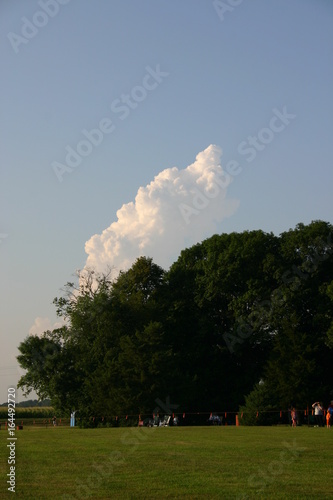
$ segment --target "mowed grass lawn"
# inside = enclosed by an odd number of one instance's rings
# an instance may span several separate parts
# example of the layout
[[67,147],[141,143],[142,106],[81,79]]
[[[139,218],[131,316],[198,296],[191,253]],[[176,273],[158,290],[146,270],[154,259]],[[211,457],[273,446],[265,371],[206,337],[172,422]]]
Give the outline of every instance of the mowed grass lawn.
[[[333,429],[301,427],[294,429],[286,427],[221,427],[116,428],[105,429],[51,428],[45,429],[28,427],[16,432],[16,491],[14,499],[96,499],[209,498],[254,498],[275,499],[333,498]],[[13,494],[7,491],[6,475],[9,471],[7,442],[8,433],[1,429],[1,475],[2,479],[1,498],[8,498]]]

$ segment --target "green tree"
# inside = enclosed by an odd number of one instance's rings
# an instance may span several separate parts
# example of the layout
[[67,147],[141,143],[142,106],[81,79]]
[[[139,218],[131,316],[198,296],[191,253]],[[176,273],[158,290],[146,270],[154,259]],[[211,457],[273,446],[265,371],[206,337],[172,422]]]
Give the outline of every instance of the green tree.
[[158,292],[162,285],[164,272],[162,268],[154,264],[150,258],[140,257],[127,272],[121,272],[116,280],[111,281],[108,275],[100,276],[91,271],[80,275],[79,287],[75,287],[74,283],[67,283],[65,296],[54,300],[58,315],[66,319],[67,327],[51,332],[45,332],[42,338],[36,336],[28,337],[20,346],[19,362],[28,372],[20,379],[20,386],[26,387],[28,392],[34,388],[40,397],[50,397],[54,407],[64,410],[77,409],[81,417],[95,415],[112,415],[133,411],[149,411],[156,405],[154,401],[158,397],[164,397],[165,383],[165,375],[170,357],[170,348],[167,343],[162,324],[156,320],[160,317]]
[[240,406],[239,411],[239,421],[241,425],[256,426],[277,424],[279,421],[279,407],[274,397],[267,385],[262,381],[258,382],[250,393],[250,394],[245,397],[245,404]]
[[[331,320],[330,325],[327,332],[327,345],[331,350],[333,347],[333,318],[331,318],[328,312],[327,317],[328,315],[330,322]],[[327,285],[326,293],[328,298],[330,299],[330,309],[333,305],[333,280],[331,283]]]
[[29,395],[33,389],[41,400],[47,398],[52,390],[52,381],[54,372],[59,361],[59,354],[61,350],[61,344],[48,338],[50,332],[46,332],[42,337],[34,336],[28,336],[24,342],[20,343],[18,348],[21,354],[17,358],[19,363],[23,369],[27,371],[19,380],[18,387],[23,389],[24,395]]
[[154,400],[158,397],[165,396],[162,392],[165,379],[163,369],[167,367],[170,356],[170,348],[167,341],[162,324],[158,321],[161,315],[158,295],[163,283],[164,271],[149,258],[140,257],[127,272],[121,272],[110,288],[110,305],[108,318],[110,322],[107,328],[101,329],[99,335],[95,339],[93,351],[99,352],[96,366],[91,372],[86,382],[86,390],[93,402],[94,411],[99,414],[103,409],[110,414],[151,411],[155,407]]
[[[28,392],[34,389],[41,398],[49,397],[55,407],[68,412],[73,406],[81,416],[112,416],[121,414],[151,412],[156,405],[156,400],[168,397],[184,411],[203,411],[236,410],[255,389],[252,398],[270,394],[271,402],[284,410],[292,404],[300,407],[315,400],[326,399],[332,390],[333,302],[333,267],[332,226],[327,222],[315,221],[307,226],[300,224],[294,229],[277,236],[259,231],[216,235],[183,251],[167,273],[147,257],[139,257],[129,270],[121,272],[116,279],[89,271],[80,274],[79,284],[67,283],[65,295],[54,300],[58,315],[65,318],[66,326],[38,337],[27,337],[20,345],[19,362],[27,371],[18,384]],[[265,388],[255,386],[262,378]]]
[[272,351],[267,365],[265,378],[267,384],[278,397],[279,402],[285,407],[308,405],[317,400],[327,400],[333,385],[332,368],[332,353],[328,346],[329,329],[333,316],[333,308],[328,293],[333,274],[333,247],[331,242],[332,226],[321,221],[316,221],[307,226],[300,224],[294,229],[281,235],[280,252],[283,258],[283,266],[279,272],[279,285],[271,294],[271,304],[270,321],[273,334]]
[[259,231],[216,235],[195,246],[182,252],[179,259],[171,268],[167,276],[170,294],[170,309],[169,318],[170,334],[175,355],[179,357],[178,370],[180,382],[180,393],[186,398],[187,406],[206,410],[215,407],[235,409],[246,394],[260,377],[269,352],[270,338],[267,332],[267,313],[264,307],[274,283],[274,272],[278,258],[276,237]]

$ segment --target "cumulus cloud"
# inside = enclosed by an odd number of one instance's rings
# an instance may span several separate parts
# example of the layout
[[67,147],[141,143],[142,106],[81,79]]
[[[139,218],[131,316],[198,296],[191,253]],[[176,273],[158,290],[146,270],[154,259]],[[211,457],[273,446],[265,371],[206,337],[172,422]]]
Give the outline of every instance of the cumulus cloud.
[[181,170],[175,167],[162,170],[147,186],[139,188],[134,201],[124,204],[117,212],[117,219],[100,234],[95,234],[85,243],[85,250],[88,255],[86,267],[101,272],[112,266],[117,272],[128,269],[137,258],[142,255],[152,257],[154,262],[166,269],[176,260],[181,250],[203,240],[216,232],[218,225],[223,219],[232,215],[237,209],[239,204],[237,200],[227,198],[227,188],[232,180],[231,176],[225,173],[219,163],[223,152],[217,145],[211,145],[197,155],[194,163]]
[[29,335],[36,335],[41,336],[45,331],[49,330],[51,331],[64,325],[64,321],[58,322],[56,322],[52,324],[49,318],[45,317],[36,317],[34,323],[29,330]]

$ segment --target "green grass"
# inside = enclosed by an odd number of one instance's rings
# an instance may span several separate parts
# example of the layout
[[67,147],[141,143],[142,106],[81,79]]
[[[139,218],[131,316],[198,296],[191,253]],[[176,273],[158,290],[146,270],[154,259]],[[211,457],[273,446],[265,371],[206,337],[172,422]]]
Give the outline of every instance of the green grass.
[[[27,427],[20,431],[16,431],[16,499],[124,499],[185,498],[189,499],[232,498],[244,499],[251,498],[276,499],[333,498],[332,466],[333,462],[333,429],[300,427],[295,429],[283,427],[199,427],[86,429],[57,428],[39,429]],[[0,498],[9,498],[5,477],[9,470],[8,463],[7,433],[3,429],[0,433],[1,447],[1,473],[2,483]]]

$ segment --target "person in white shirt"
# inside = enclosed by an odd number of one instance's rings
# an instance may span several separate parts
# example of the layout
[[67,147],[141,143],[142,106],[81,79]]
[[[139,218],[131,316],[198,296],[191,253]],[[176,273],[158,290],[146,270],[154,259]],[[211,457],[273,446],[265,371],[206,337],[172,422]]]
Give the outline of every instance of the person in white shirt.
[[312,404],[313,409],[314,407],[315,422],[317,427],[321,427],[324,425],[323,418],[323,408],[320,402],[316,402]]

